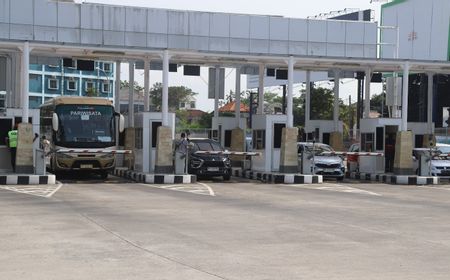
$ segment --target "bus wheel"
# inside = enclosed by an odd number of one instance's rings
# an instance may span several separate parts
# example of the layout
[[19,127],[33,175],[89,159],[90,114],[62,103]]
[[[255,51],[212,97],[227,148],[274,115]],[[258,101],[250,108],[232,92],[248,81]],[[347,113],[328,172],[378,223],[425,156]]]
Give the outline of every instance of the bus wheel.
[[100,175],[101,179],[107,179],[108,175],[108,172],[107,171],[104,171],[100,172]]

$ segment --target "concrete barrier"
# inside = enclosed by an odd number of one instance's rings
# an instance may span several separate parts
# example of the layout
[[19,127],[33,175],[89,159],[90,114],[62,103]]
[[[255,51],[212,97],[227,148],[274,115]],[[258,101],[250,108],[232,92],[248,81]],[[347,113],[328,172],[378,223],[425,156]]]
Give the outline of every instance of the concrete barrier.
[[43,185],[47,184],[48,185],[55,184],[56,182],[56,176],[54,175],[36,175],[16,174],[12,175],[8,174],[9,175],[0,175],[0,185]]

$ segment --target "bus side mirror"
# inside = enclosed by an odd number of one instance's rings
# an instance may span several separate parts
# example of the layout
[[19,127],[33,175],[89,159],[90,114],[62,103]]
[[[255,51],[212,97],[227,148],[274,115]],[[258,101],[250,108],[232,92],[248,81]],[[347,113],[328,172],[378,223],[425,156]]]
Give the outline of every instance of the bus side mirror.
[[123,115],[121,113],[119,116],[119,132],[122,133],[124,131],[125,127],[125,120]]
[[53,113],[52,118],[52,127],[55,132],[57,132],[59,128],[59,119],[57,114],[55,113]]

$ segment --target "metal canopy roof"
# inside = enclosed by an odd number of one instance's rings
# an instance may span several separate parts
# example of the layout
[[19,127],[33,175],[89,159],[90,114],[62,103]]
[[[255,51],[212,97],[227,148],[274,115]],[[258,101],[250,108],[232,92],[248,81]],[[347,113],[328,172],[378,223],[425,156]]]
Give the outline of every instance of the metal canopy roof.
[[[380,72],[397,72],[402,71],[402,68],[406,61],[410,62],[410,71],[422,73],[427,72],[431,72],[439,74],[450,74],[450,62],[446,61],[431,61],[396,59],[345,58],[336,57],[306,56],[293,56],[295,60],[295,70],[327,71],[333,69],[338,69],[356,71],[364,71],[369,68],[373,71]],[[78,46],[41,44],[37,43],[30,43],[30,46],[32,55],[57,57],[68,57],[98,60],[121,61],[141,61],[147,59],[151,61],[161,61],[162,50],[134,49],[108,48],[98,48],[94,47],[86,48],[81,48]],[[287,63],[288,57],[275,55],[267,56],[253,56],[246,54],[235,54],[169,50],[171,63],[185,64],[207,66],[235,67],[248,65],[258,67],[261,63],[268,67],[283,68],[287,68]],[[0,51],[9,52],[13,51],[15,52],[20,51],[21,42],[4,42],[0,41]]]

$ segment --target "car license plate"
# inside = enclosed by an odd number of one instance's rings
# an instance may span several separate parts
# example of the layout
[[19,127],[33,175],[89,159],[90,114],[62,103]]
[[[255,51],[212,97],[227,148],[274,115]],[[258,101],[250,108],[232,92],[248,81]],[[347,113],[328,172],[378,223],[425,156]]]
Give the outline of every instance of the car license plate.
[[80,168],[85,169],[89,168],[93,168],[93,165],[91,164],[82,164],[81,163]]
[[215,172],[219,171],[219,167],[209,167],[208,166],[207,171]]
[[327,173],[334,173],[334,169],[325,169],[324,172]]

